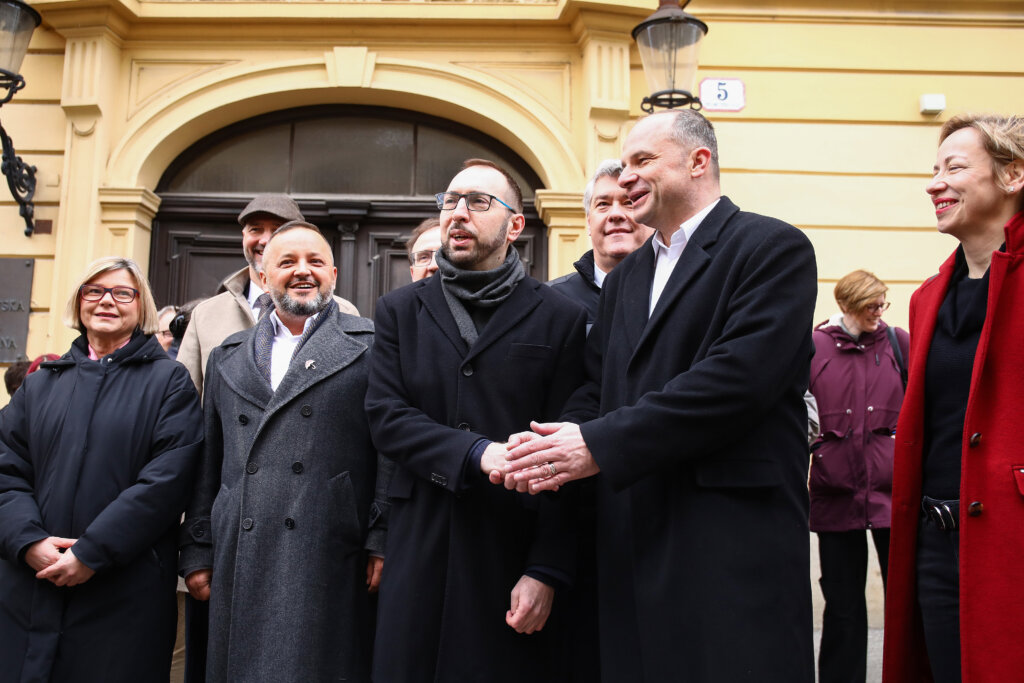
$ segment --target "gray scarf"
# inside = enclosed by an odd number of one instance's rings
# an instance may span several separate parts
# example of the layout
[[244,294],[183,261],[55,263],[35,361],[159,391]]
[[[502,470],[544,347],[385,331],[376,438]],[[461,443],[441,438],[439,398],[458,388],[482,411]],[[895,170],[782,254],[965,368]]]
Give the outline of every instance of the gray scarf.
[[505,261],[498,268],[486,271],[463,270],[451,263],[440,249],[437,253],[438,274],[446,301],[458,327],[461,336],[470,347],[474,344],[484,326],[498,306],[508,298],[525,275],[525,271],[516,249],[510,246]]

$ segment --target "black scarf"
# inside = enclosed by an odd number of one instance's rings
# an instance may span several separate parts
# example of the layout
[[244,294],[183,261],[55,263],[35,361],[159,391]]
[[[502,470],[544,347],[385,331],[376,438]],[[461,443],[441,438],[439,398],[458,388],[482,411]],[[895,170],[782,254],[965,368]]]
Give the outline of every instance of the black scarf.
[[451,263],[440,249],[437,253],[438,275],[441,279],[442,291],[463,339],[471,347],[497,307],[508,298],[525,275],[525,270],[516,249],[511,246],[502,265],[495,269],[484,271],[463,270]]

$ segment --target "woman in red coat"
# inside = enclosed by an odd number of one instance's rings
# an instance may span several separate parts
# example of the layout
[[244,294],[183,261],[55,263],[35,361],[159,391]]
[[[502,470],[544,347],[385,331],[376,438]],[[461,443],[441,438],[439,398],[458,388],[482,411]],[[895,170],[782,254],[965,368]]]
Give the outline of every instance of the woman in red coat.
[[950,119],[942,128],[934,176],[927,189],[935,208],[939,231],[956,237],[960,244],[952,256],[915,292],[910,305],[911,354],[909,383],[898,426],[893,489],[891,541],[885,627],[884,682],[893,683],[964,681],[968,683],[1020,681],[1024,673],[1024,341],[1024,117],[967,116]]

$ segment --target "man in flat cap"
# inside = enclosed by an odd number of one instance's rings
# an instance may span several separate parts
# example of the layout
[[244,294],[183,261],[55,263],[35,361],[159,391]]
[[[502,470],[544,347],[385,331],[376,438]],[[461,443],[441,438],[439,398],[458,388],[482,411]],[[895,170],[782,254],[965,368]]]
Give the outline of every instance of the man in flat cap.
[[[242,250],[248,265],[224,280],[221,284],[216,295],[196,307],[180,347],[177,359],[186,366],[201,397],[206,363],[211,351],[233,333],[251,328],[259,318],[271,310],[270,296],[262,288],[259,275],[265,245],[275,230],[286,222],[305,219],[294,200],[286,194],[259,194],[239,213],[238,222],[242,228]],[[358,315],[357,309],[348,301],[335,296],[339,309],[344,313]]]

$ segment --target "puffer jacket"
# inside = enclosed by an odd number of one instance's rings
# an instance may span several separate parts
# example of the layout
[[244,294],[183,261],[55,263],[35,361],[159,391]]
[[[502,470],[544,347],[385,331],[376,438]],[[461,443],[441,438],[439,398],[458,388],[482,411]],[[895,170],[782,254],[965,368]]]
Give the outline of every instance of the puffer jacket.
[[[817,532],[833,532],[890,527],[894,442],[893,437],[904,392],[899,368],[887,336],[884,321],[874,333],[863,333],[854,341],[839,323],[843,316],[839,315],[817,326],[813,334],[815,353],[811,365],[810,390],[818,402],[821,434],[812,445],[812,463],[810,473],[810,529]],[[896,329],[904,360],[909,354],[909,336],[904,330]]]

